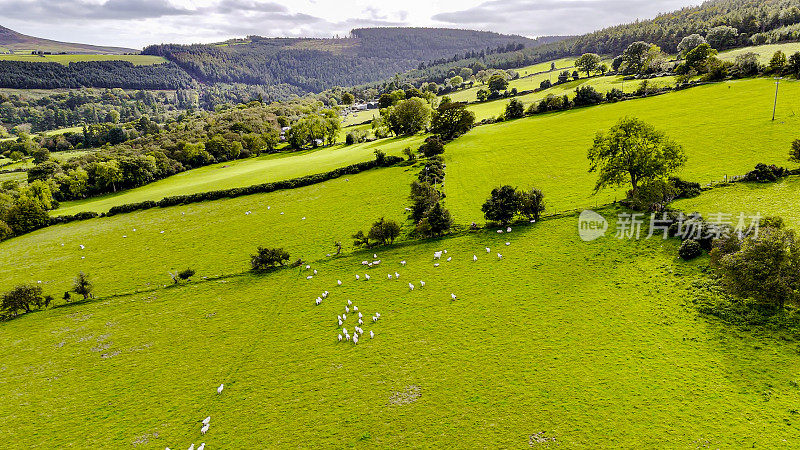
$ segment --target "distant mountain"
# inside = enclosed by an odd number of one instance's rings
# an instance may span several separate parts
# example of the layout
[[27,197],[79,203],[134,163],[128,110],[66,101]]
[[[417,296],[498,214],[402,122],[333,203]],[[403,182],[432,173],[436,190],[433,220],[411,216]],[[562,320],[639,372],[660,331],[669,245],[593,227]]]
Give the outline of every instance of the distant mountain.
[[0,25],[0,53],[29,53],[36,51],[55,53],[102,54],[115,54],[138,53],[138,50],[118,47],[107,47],[83,44],[61,42],[57,41],[39,38],[25,35],[4,27]]
[[268,38],[256,36],[214,44],[180,45],[176,44],[155,45],[144,48],[143,54],[162,56],[175,63],[201,82],[210,83],[220,82],[259,85],[288,85],[306,92],[318,92],[334,86],[350,86],[378,81],[415,68],[424,62],[461,55],[476,55],[530,48],[558,41],[559,37],[548,37],[537,39],[481,31],[435,28],[365,28],[352,30],[349,37],[338,39],[283,38]]

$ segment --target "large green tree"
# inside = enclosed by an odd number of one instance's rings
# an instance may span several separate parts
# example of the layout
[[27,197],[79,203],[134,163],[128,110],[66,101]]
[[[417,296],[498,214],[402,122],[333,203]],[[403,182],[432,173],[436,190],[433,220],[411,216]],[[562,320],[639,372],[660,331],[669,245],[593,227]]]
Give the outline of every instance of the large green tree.
[[445,140],[449,140],[454,138],[469,131],[474,124],[475,120],[474,113],[466,109],[466,104],[457,102],[442,103],[434,113],[431,125],[431,132],[439,135]]
[[432,113],[432,109],[426,101],[420,98],[414,97],[400,102],[395,106],[389,110],[387,119],[389,127],[396,135],[413,135],[423,130],[429,125]]
[[620,186],[630,182],[632,188],[630,197],[636,197],[640,184],[651,181],[666,179],[677,171],[685,164],[686,158],[682,147],[652,126],[639,119],[627,117],[622,119],[607,132],[599,132],[595,138],[593,146],[587,151],[590,162],[590,172],[597,172],[599,176],[595,188],[595,193],[609,186]]
[[590,72],[598,70],[600,66],[601,61],[601,57],[594,53],[586,53],[581,56],[575,61],[575,67],[584,72],[586,72],[587,76],[590,76]]

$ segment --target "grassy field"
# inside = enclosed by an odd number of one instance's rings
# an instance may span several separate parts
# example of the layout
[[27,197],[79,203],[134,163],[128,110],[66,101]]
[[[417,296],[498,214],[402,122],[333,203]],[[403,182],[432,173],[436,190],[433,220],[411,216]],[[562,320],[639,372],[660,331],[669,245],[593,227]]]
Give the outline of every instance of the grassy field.
[[800,42],[789,42],[791,43],[770,44],[766,45],[746,47],[723,52],[718,55],[720,59],[728,61],[734,61],[736,57],[745,53],[752,52],[759,55],[759,61],[763,64],[768,64],[772,57],[776,51],[783,51],[788,56],[796,52],[800,51]]
[[115,55],[81,54],[51,55],[0,54],[0,61],[10,61],[43,62],[55,62],[66,65],[72,62],[101,61],[127,61],[131,62],[135,65],[152,65],[167,62],[166,59],[158,56],[144,55]]
[[480,207],[492,188],[501,184],[510,184],[526,188],[532,185],[544,190],[550,210],[563,210],[606,203],[622,197],[623,191],[607,191],[595,196],[591,194],[597,175],[588,173],[587,152],[597,131],[607,129],[624,116],[635,116],[653,124],[685,147],[688,158],[687,165],[680,175],[687,179],[703,183],[722,180],[725,175],[741,175],[752,169],[759,161],[791,166],[787,160],[790,143],[796,138],[800,119],[794,111],[800,98],[800,83],[788,82],[783,85],[776,122],[771,121],[774,83],[766,78],[708,85],[654,97],[526,118],[495,125],[478,127],[447,146],[445,156],[447,163],[446,191],[451,210],[461,222],[482,221]]
[[63,215],[86,211],[104,212],[115,205],[160,199],[169,196],[246,186],[298,177],[306,175],[325,172],[344,166],[374,159],[374,150],[379,149],[390,155],[400,155],[405,147],[417,148],[424,139],[421,135],[410,138],[399,138],[387,139],[349,146],[339,145],[333,147],[290,153],[283,153],[222,163],[191,170],[173,176],[138,188],[104,196],[64,203],[54,214]]
[[380,115],[378,109],[373,109],[369,110],[366,110],[355,113],[343,118],[341,122],[343,127],[348,127],[354,125],[358,125],[371,120]]
[[[244,276],[113,298],[28,315],[0,326],[2,372],[0,380],[0,439],[22,447],[183,448],[206,441],[210,448],[319,447],[471,447],[473,442],[491,442],[493,446],[523,448],[547,438],[564,447],[779,447],[795,444],[798,429],[792,414],[799,400],[797,351],[779,341],[735,333],[697,317],[688,303],[703,260],[689,266],[675,259],[675,242],[618,240],[610,237],[588,244],[577,239],[574,217],[548,221],[501,236],[487,232],[378,251],[384,265],[372,270],[374,280],[355,282],[364,254],[311,264],[320,273],[310,281],[293,269],[264,276]],[[336,315],[342,313],[349,298],[369,317],[379,311],[382,319],[363,328],[376,334],[355,345],[337,342]],[[209,247],[231,246],[231,236],[218,229],[212,239],[192,238],[198,245],[186,251],[201,265]],[[435,269],[430,260],[433,251],[445,248],[454,259]],[[118,283],[140,283],[140,271],[119,269]],[[483,254],[483,246],[502,247],[504,260]],[[211,431],[201,437],[199,420],[211,415]],[[409,292],[406,281],[427,280],[427,286]],[[332,293],[318,308],[312,300],[325,289]],[[387,281],[386,272],[400,271],[401,281]],[[216,396],[215,387],[225,382],[224,394]]]
[[736,183],[704,192],[701,196],[690,199],[685,199],[674,202],[671,206],[687,212],[700,212],[706,219],[712,214],[720,213],[731,214],[736,217],[741,213],[751,216],[758,214],[762,216],[782,216],[790,228],[800,230],[800,210],[796,207],[800,197],[800,177],[792,176],[775,183],[760,184],[756,183]]
[[[540,101],[551,94],[558,96],[568,95],[570,98],[574,98],[576,88],[583,85],[593,86],[598,92],[605,93],[616,88],[628,93],[634,92],[641,84],[642,80],[626,81],[620,76],[606,76],[602,77],[585,78],[558,85],[542,91],[514,97],[523,102],[526,108],[532,104]],[[468,107],[476,116],[477,121],[500,116],[511,99],[500,99],[482,103],[473,104]],[[669,87],[675,85],[675,77],[661,77],[647,80],[649,87]]]

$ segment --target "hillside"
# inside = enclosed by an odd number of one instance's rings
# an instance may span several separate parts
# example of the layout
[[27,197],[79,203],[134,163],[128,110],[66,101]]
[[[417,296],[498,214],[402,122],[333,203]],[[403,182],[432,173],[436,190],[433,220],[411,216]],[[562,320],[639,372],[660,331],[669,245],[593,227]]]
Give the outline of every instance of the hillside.
[[22,34],[0,25],[0,53],[30,53],[34,51],[54,53],[98,54],[118,55],[132,53],[138,53],[138,50],[126,48],[100,46],[84,44],[62,42],[30,36]]
[[178,45],[174,44],[155,45],[144,48],[143,54],[162,56],[174,62],[202,82],[234,82],[250,84],[285,84],[298,87],[309,92],[317,92],[333,86],[349,86],[379,81],[417,67],[421,63],[440,58],[451,58],[456,55],[476,56],[490,52],[515,50],[523,47],[530,48],[560,39],[554,36],[537,40],[482,31],[430,28],[367,28],[353,30],[350,36],[342,39],[268,38],[256,36],[215,44]]

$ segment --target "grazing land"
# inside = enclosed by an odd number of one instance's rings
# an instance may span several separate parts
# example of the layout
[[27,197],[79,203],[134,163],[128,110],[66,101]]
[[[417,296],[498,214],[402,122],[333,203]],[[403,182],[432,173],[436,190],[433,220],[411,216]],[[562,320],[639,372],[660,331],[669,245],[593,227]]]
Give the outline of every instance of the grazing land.
[[104,55],[82,54],[32,55],[12,54],[10,55],[0,55],[0,61],[10,61],[43,62],[55,62],[66,65],[72,62],[103,61],[127,61],[137,65],[150,65],[159,64],[167,62],[164,58],[156,56],[146,55]]

